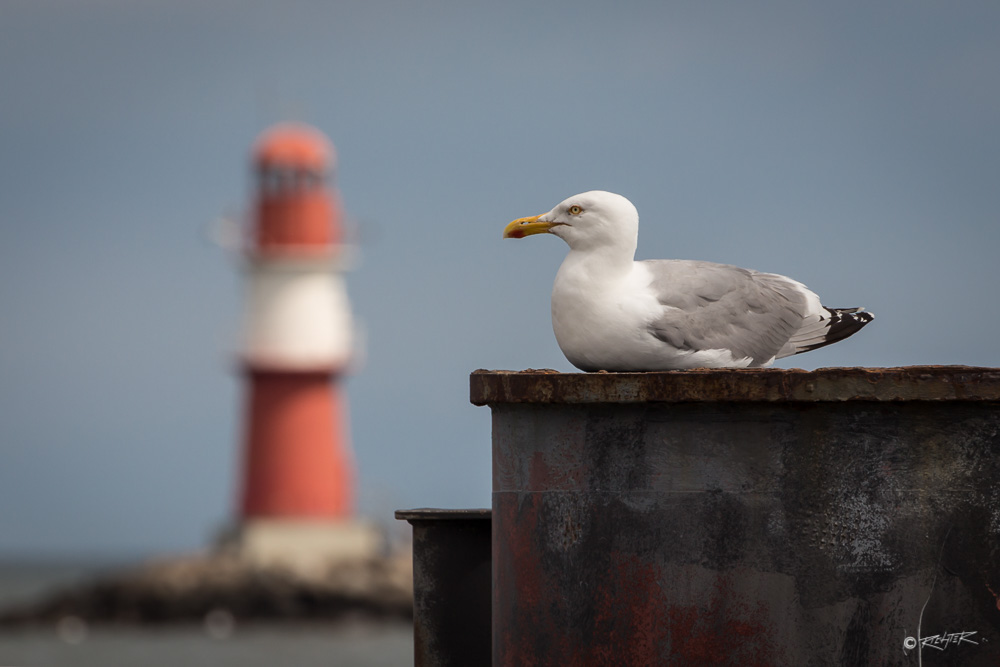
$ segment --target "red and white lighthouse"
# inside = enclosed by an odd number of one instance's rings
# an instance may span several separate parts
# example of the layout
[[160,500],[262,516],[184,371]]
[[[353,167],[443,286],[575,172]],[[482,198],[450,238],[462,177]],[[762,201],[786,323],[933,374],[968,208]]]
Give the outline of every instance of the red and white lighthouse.
[[239,514],[238,542],[249,555],[270,560],[308,551],[311,559],[372,549],[372,531],[353,521],[355,470],[349,441],[342,378],[352,358],[354,328],[344,281],[342,210],[338,193],[331,183],[336,158],[332,145],[318,130],[301,124],[279,124],[263,133],[252,152],[256,187],[253,216],[245,251],[247,297],[241,356],[247,392]]

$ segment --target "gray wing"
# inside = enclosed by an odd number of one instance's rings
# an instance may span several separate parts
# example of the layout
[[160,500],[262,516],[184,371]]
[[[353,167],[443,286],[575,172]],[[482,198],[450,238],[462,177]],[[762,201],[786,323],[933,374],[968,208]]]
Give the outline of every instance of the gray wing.
[[806,296],[799,284],[782,276],[757,272],[733,266],[706,262],[678,260],[650,260],[643,262],[654,275],[650,285],[656,291],[658,302],[667,307],[663,315],[650,324],[649,330],[657,338],[681,350],[729,349],[735,358],[751,357],[754,366],[766,363],[777,355],[793,335],[802,327],[807,308]]

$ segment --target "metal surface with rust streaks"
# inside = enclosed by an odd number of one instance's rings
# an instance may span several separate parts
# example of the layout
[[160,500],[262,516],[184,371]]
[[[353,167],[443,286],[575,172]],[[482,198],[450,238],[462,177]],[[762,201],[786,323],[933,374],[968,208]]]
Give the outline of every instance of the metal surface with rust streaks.
[[395,517],[413,525],[414,598],[414,654],[416,667],[464,667],[489,664],[491,652],[491,510],[412,509],[396,511]]
[[[918,665],[998,665],[1000,655],[1000,370],[959,367],[919,367],[900,369],[826,369],[819,371],[718,371],[634,374],[585,374],[477,372],[472,375],[473,402],[490,404],[493,414],[493,665]],[[905,640],[959,632],[976,632],[962,643],[904,651]]]
[[730,402],[780,401],[785,402],[862,401],[895,401],[1000,400],[1000,369],[959,366],[913,366],[897,368],[827,368],[814,371],[769,369],[714,369],[636,373],[561,373],[549,370],[509,371],[476,370],[471,375],[471,402],[477,405],[490,405],[502,403],[555,403]]

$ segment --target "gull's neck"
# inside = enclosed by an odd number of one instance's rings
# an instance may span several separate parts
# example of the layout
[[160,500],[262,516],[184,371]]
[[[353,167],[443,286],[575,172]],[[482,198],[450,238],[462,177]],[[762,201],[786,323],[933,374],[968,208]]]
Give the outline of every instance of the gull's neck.
[[590,276],[604,280],[627,275],[633,270],[635,248],[635,243],[606,244],[598,247],[571,248],[563,263],[563,268],[582,271]]

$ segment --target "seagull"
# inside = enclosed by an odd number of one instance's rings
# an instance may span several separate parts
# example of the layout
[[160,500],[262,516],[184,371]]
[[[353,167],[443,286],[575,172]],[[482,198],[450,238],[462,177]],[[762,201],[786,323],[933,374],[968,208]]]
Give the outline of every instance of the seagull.
[[784,276],[704,261],[684,260],[635,260],[639,215],[634,205],[621,195],[603,191],[592,191],[572,196],[544,214],[514,220],[505,227],[502,238],[520,238],[546,232],[566,241],[570,249],[554,280],[551,303],[553,332],[563,353],[574,366],[585,371],[651,371],[702,368],[749,368],[770,366],[777,359],[819,348],[852,336],[875,317],[861,308],[824,308],[818,296],[801,283]]

